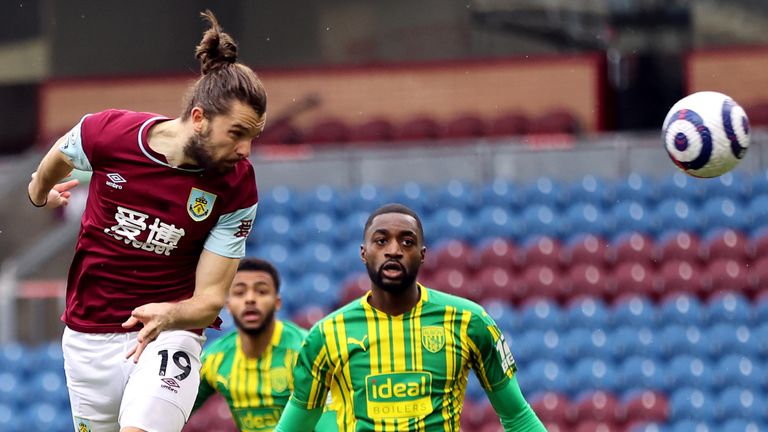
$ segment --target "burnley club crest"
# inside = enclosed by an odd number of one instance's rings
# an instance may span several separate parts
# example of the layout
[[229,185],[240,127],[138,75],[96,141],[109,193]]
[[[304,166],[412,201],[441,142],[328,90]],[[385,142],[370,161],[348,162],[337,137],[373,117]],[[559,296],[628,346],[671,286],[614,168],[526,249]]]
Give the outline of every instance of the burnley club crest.
[[216,199],[216,195],[196,188],[192,188],[187,203],[187,212],[194,221],[201,221],[206,219],[211,213],[214,203]]

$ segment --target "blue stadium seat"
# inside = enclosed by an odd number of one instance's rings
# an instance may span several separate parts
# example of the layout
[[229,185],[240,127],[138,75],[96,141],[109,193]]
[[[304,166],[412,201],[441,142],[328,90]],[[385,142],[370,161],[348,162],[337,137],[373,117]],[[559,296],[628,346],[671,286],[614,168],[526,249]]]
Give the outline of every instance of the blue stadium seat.
[[32,373],[32,350],[24,345],[15,342],[0,345],[0,371],[7,371],[12,372],[17,375],[22,374]]
[[756,391],[761,391],[763,383],[766,379],[768,372],[760,357],[750,357],[739,354],[727,354],[717,362],[716,372],[716,382],[722,388],[729,386],[735,386]]
[[751,304],[752,310],[751,315],[756,326],[762,323],[768,323],[768,296],[763,296]]
[[728,292],[714,297],[706,304],[706,311],[710,324],[719,323],[748,324],[753,321],[751,304],[747,298],[742,295],[737,293]]
[[703,195],[709,198],[716,197],[733,199],[739,201],[743,201],[748,195],[751,188],[749,182],[745,179],[744,175],[738,172],[731,171],[720,176],[703,181]]
[[431,197],[426,187],[419,183],[415,182],[408,182],[385,191],[385,202],[400,203],[407,206],[416,212],[423,219],[432,211],[433,206],[429,201]]
[[330,276],[345,276],[343,275],[335,275],[334,270],[333,263],[335,259],[333,246],[322,242],[307,241],[302,248],[296,251],[288,262],[287,267],[293,276],[300,277],[308,273],[319,273],[326,274]]
[[700,233],[703,228],[703,221],[702,214],[696,205],[691,202],[677,198],[672,198],[661,201],[657,206],[653,216],[655,219],[661,233],[666,233],[680,231],[685,231],[691,233]]
[[42,402],[46,402],[59,407],[64,408],[68,406],[68,394],[65,379],[62,372],[44,371],[34,375],[32,379],[27,384],[34,395],[35,401]]
[[356,249],[359,249],[359,245],[363,243],[363,232],[368,216],[369,218],[370,213],[365,211],[353,211],[342,219],[337,220],[335,241],[337,245],[349,245],[351,241],[357,245]]
[[261,244],[268,243],[276,243],[285,245],[289,245],[292,241],[295,227],[295,221],[290,216],[281,214],[271,215],[256,218],[256,223],[248,242],[258,248]]
[[555,301],[539,299],[522,307],[519,312],[520,316],[520,321],[524,324],[526,328],[533,329],[546,330],[550,329],[557,330],[565,330],[565,323],[564,314],[560,306]]
[[705,357],[697,357],[687,354],[681,354],[674,357],[669,361],[664,369],[665,381],[668,390],[672,390],[677,388],[692,387],[703,390],[714,391],[716,387],[716,379],[714,365]]
[[340,197],[345,203],[343,207],[348,209],[353,212],[362,212],[369,213],[386,203],[386,196],[383,188],[371,183],[366,183],[356,187],[352,188],[343,192]]
[[278,270],[284,270],[289,259],[289,247],[283,243],[274,243],[265,242],[257,244],[259,245],[253,250],[249,252],[249,256],[259,257],[270,262],[278,268]]
[[499,206],[483,206],[470,221],[475,238],[473,243],[477,245],[494,238],[502,238],[515,241],[519,241],[524,231],[524,227],[522,221],[516,217],[512,211],[507,208]]
[[32,349],[31,356],[31,365],[32,369],[39,372],[46,371],[52,371],[63,375],[63,353],[60,340],[54,342],[44,343]]
[[432,248],[438,247],[440,243],[454,239],[457,240],[469,241],[473,240],[472,226],[466,213],[458,209],[452,208],[444,208],[437,211],[424,222],[425,240],[427,245]]
[[345,202],[340,197],[340,193],[333,186],[326,184],[322,184],[298,194],[295,200],[298,201],[297,207],[303,211],[295,213],[301,215],[308,211],[313,212],[322,212],[330,214],[335,214],[342,215],[347,214],[349,209],[339,207]]
[[326,310],[331,310],[337,305],[338,301],[340,287],[340,283],[336,280],[329,277],[323,273],[305,273],[297,282],[297,289],[305,300],[305,304],[311,304],[319,306]]
[[627,426],[626,432],[671,432],[671,430],[665,425],[653,422],[637,424],[632,424]]
[[710,351],[709,342],[707,338],[706,330],[694,325],[685,326],[680,324],[671,323],[664,326],[660,331],[660,340],[665,358],[672,358],[681,353],[686,353],[698,357],[703,357],[708,356]]
[[761,341],[758,338],[758,334],[745,325],[738,325],[726,323],[718,323],[708,329],[705,336],[708,342],[711,356],[715,358],[728,354],[736,353],[751,357],[759,355]]
[[440,208],[451,207],[460,209],[464,211],[472,211],[476,209],[480,206],[480,197],[476,190],[475,186],[465,181],[453,179],[446,183],[435,186],[434,192],[434,198],[439,209]]
[[541,359],[536,356],[542,350],[537,347],[543,344],[544,334],[546,333],[542,330],[534,329],[530,329],[519,335],[511,335],[511,340],[507,340],[507,342],[513,352],[513,355],[520,364],[529,364]]
[[309,212],[295,227],[291,233],[294,245],[303,245],[309,242],[322,242],[328,244],[332,244],[336,241],[337,235],[337,225],[336,218],[332,213],[320,212]]
[[533,204],[524,208],[522,214],[522,221],[524,225],[524,237],[521,242],[526,243],[531,239],[542,236],[546,236],[560,239],[565,233],[569,232],[569,228],[564,224],[564,220],[553,206],[537,204]]
[[57,432],[71,431],[73,427],[72,417],[63,414],[64,410],[58,408],[54,405],[44,402],[31,404],[24,414],[25,417],[31,427],[31,430]]
[[768,430],[768,424],[754,418],[749,419],[741,418],[735,418],[731,419],[727,419],[717,428],[718,432],[748,432]]
[[7,432],[25,432],[29,430],[29,425],[25,422],[23,420],[19,414],[17,407],[0,401],[0,431]]
[[583,236],[587,234],[592,234],[601,237],[607,237],[614,232],[615,227],[611,218],[604,212],[603,208],[591,203],[577,203],[567,207],[563,215],[563,223],[569,227],[567,238],[571,239]]
[[614,201],[614,194],[612,189],[606,184],[605,180],[598,178],[591,174],[587,174],[580,179],[565,186],[565,192],[561,203],[574,203],[591,204],[601,209],[607,204]]
[[674,323],[684,325],[693,325],[700,326],[706,323],[706,309],[698,298],[687,294],[680,294],[673,297],[666,298],[659,306],[659,314],[660,322],[667,323]]
[[594,390],[602,390],[608,392],[615,392],[619,387],[619,376],[615,363],[601,359],[588,358],[584,358],[577,361],[568,374],[570,382],[569,387],[572,399],[577,399],[584,394],[594,392]]
[[750,222],[748,209],[743,206],[740,202],[729,198],[716,197],[707,200],[702,207],[705,223],[703,228],[705,232],[709,233],[715,230],[729,228],[739,231],[745,231],[751,226]]
[[739,387],[729,387],[719,393],[718,403],[718,407],[721,411],[722,418],[726,420],[739,418],[744,419],[761,420],[764,418],[768,401],[762,391],[755,391]]
[[522,188],[523,198],[523,202],[527,205],[542,205],[554,208],[557,208],[563,198],[563,185],[551,178],[547,177],[541,177],[532,181],[525,183]]
[[658,359],[650,357],[638,355],[634,355],[626,358],[620,363],[618,368],[619,380],[620,385],[625,394],[624,396],[648,389],[655,391],[661,391],[666,388],[663,371],[664,371],[665,364]]
[[532,363],[525,368],[525,373],[520,375],[521,384],[522,388],[529,389],[528,391],[551,391],[561,393],[566,393],[569,389],[569,371],[567,363],[548,360],[540,360]]
[[497,178],[492,181],[482,185],[480,191],[480,201],[483,206],[490,206],[503,207],[512,210],[518,210],[523,204],[523,194],[520,188],[513,182],[505,179]]
[[685,200],[696,200],[702,196],[702,186],[700,180],[693,178],[682,172],[678,171],[662,178],[657,183],[659,197],[670,198],[677,198]]
[[672,423],[668,432],[715,432],[716,430],[714,425],[705,421],[697,421],[684,419],[679,421]]
[[656,234],[657,228],[657,224],[653,218],[649,207],[645,207],[642,203],[631,201],[624,201],[611,208],[610,215],[615,225],[615,230],[612,238],[617,239],[627,234],[636,232],[652,236]]
[[648,206],[654,205],[657,199],[657,193],[655,185],[653,181],[650,177],[644,176],[638,173],[630,173],[628,176],[620,180],[615,183],[613,195],[616,202],[631,201],[639,202],[643,205]]
[[603,329],[589,329],[582,327],[576,327],[567,333],[562,335],[563,342],[559,344],[564,352],[565,358],[572,362],[584,357],[588,357],[612,361],[613,359],[614,350],[611,344],[610,337]]
[[758,230],[765,229],[765,221],[768,220],[768,192],[758,195],[753,196],[746,206],[747,217],[750,223],[749,230],[753,235],[757,233]]
[[291,188],[284,186],[277,186],[271,189],[259,191],[259,200],[258,211],[259,217],[263,217],[267,215],[275,215],[282,214],[292,218],[294,209],[293,207],[297,193]]
[[517,312],[512,306],[511,304],[505,301],[491,300],[483,303],[483,307],[489,315],[496,323],[502,331],[512,334],[520,334],[527,326],[524,327],[524,323],[520,318]]
[[646,297],[636,296],[632,296],[624,299],[618,303],[613,305],[609,312],[609,319],[613,326],[650,326],[655,327],[658,323],[656,309],[652,302]]
[[768,194],[768,170],[764,170],[766,171],[761,171],[754,174],[747,180],[749,190],[753,196],[764,194]]
[[757,346],[757,351],[764,357],[762,358],[768,359],[768,322],[764,322],[764,323],[752,329],[751,333]]
[[579,298],[568,304],[564,311],[567,325],[570,328],[576,328],[601,329],[608,328],[610,316],[608,309],[604,301],[598,298]]
[[[687,420],[716,423],[718,410],[716,408],[717,400],[715,395],[709,391],[691,387],[679,388],[673,392],[670,401],[670,420],[677,421],[683,421]],[[686,430],[695,432],[696,428]]]
[[613,358],[619,359],[637,355],[650,357],[656,359],[661,358],[663,351],[662,346],[655,331],[649,327],[643,327],[623,326],[615,329],[610,336],[611,346],[613,350]]

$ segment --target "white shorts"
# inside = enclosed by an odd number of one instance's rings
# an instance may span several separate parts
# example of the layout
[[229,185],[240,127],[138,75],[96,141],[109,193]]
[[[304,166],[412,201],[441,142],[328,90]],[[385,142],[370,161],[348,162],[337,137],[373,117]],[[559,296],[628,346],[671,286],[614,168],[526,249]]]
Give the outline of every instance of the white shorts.
[[162,332],[159,337],[145,348],[137,364],[130,358],[126,359],[126,354],[135,346],[138,332],[124,333],[83,333],[65,328],[62,340],[67,384],[76,431],[105,432],[119,432],[121,427],[136,427],[149,432],[179,432],[188,419],[196,397],[200,380],[200,357],[205,338],[192,332],[180,330]]

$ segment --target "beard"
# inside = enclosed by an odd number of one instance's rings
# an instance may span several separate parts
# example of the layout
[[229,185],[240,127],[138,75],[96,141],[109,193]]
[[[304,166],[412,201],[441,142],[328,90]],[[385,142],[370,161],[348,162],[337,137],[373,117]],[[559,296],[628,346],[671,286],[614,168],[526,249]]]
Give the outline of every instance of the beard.
[[208,172],[213,172],[217,174],[223,174],[230,170],[232,166],[228,164],[220,163],[215,162],[207,149],[208,143],[209,145],[210,130],[205,130],[192,136],[184,149],[184,154],[195,162],[197,166]]
[[414,268],[407,268],[406,266],[402,266],[402,275],[398,281],[385,280],[383,274],[383,264],[377,269],[374,268],[372,264],[366,263],[366,269],[369,276],[374,285],[386,291],[394,294],[401,293],[414,284],[418,273],[418,266]]
[[233,315],[232,316],[235,325],[239,330],[248,335],[254,337],[261,335],[267,327],[269,323],[273,321],[275,313],[275,309],[273,309],[266,313],[265,312],[264,318],[261,324],[255,327],[248,327],[237,317]]

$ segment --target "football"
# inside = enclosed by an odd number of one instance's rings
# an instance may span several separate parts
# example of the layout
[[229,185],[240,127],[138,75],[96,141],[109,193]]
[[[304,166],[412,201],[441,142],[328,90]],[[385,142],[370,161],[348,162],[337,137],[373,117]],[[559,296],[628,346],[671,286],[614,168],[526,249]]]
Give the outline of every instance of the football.
[[677,167],[691,176],[707,178],[720,176],[734,168],[746,154],[749,145],[750,133],[749,122],[745,111],[730,97],[721,93],[710,91],[703,91],[686,96],[671,107],[663,123],[662,134],[663,143],[668,154]]

